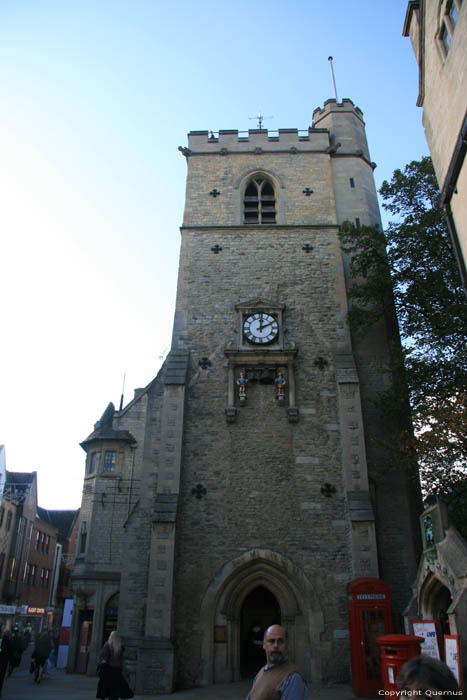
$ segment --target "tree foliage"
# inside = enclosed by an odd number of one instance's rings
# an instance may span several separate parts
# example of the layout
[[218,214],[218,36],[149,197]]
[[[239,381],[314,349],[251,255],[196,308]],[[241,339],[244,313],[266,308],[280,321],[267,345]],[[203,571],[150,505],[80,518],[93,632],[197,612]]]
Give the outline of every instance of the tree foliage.
[[404,171],[396,170],[390,182],[384,181],[379,192],[383,199],[383,207],[394,217],[384,234],[378,227],[355,227],[348,221],[342,225],[340,235],[344,251],[349,254],[351,279],[349,322],[355,332],[363,334],[385,313],[391,315],[395,307],[402,343],[402,352],[396,344],[393,349],[390,369],[395,380],[391,391],[380,397],[382,406],[389,412],[401,410],[409,392],[415,436],[415,443],[406,435],[405,445],[411,443],[417,451],[421,468],[422,485],[427,493],[444,493],[457,481],[465,477],[467,449],[466,426],[467,390],[467,305],[443,212],[438,187],[430,157],[406,165]]

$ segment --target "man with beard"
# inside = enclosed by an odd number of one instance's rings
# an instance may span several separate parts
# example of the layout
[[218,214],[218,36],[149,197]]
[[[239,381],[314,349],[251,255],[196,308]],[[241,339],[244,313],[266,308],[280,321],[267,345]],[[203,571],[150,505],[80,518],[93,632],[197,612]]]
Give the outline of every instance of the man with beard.
[[267,663],[256,676],[247,700],[308,700],[308,686],[295,665],[288,661],[288,645],[286,629],[278,625],[273,625],[266,630],[263,642],[263,648],[266,654]]

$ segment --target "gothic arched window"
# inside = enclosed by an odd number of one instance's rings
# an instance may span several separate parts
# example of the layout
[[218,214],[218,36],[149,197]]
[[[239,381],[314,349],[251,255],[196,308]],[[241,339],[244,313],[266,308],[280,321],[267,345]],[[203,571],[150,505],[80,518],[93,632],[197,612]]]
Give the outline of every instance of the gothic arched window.
[[275,197],[274,188],[270,181],[261,177],[254,177],[246,186],[244,198],[244,223],[251,223],[270,224],[276,222],[276,218]]

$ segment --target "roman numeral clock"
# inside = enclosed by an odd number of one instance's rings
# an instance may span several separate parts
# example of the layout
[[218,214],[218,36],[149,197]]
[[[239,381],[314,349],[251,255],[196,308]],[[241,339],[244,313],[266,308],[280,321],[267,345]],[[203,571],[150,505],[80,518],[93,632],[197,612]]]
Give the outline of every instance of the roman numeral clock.
[[261,312],[248,315],[243,322],[243,334],[247,341],[253,344],[259,345],[263,345],[271,343],[277,338],[279,330],[278,321],[273,315],[265,312]]
[[238,342],[230,345],[225,351],[228,361],[228,404],[225,410],[227,422],[234,422],[238,419],[237,407],[245,407],[248,402],[248,397],[258,384],[271,384],[271,403],[285,407],[288,421],[294,423],[298,421],[298,409],[295,404],[295,378],[294,363],[297,350],[291,343],[286,347],[284,341],[284,305],[267,299],[255,299],[236,305],[235,309],[238,315]]

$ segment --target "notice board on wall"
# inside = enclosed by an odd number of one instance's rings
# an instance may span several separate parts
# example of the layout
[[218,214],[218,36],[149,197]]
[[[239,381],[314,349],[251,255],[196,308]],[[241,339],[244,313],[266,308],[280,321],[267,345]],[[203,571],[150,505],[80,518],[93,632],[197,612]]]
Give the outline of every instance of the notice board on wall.
[[415,636],[423,637],[425,641],[421,645],[421,654],[429,656],[433,658],[440,659],[440,653],[435,620],[422,620],[420,621],[411,621],[411,625],[413,626],[413,632]]
[[456,678],[460,686],[462,685],[461,668],[461,661],[459,637],[455,635],[445,635],[444,639],[445,651],[445,662]]

